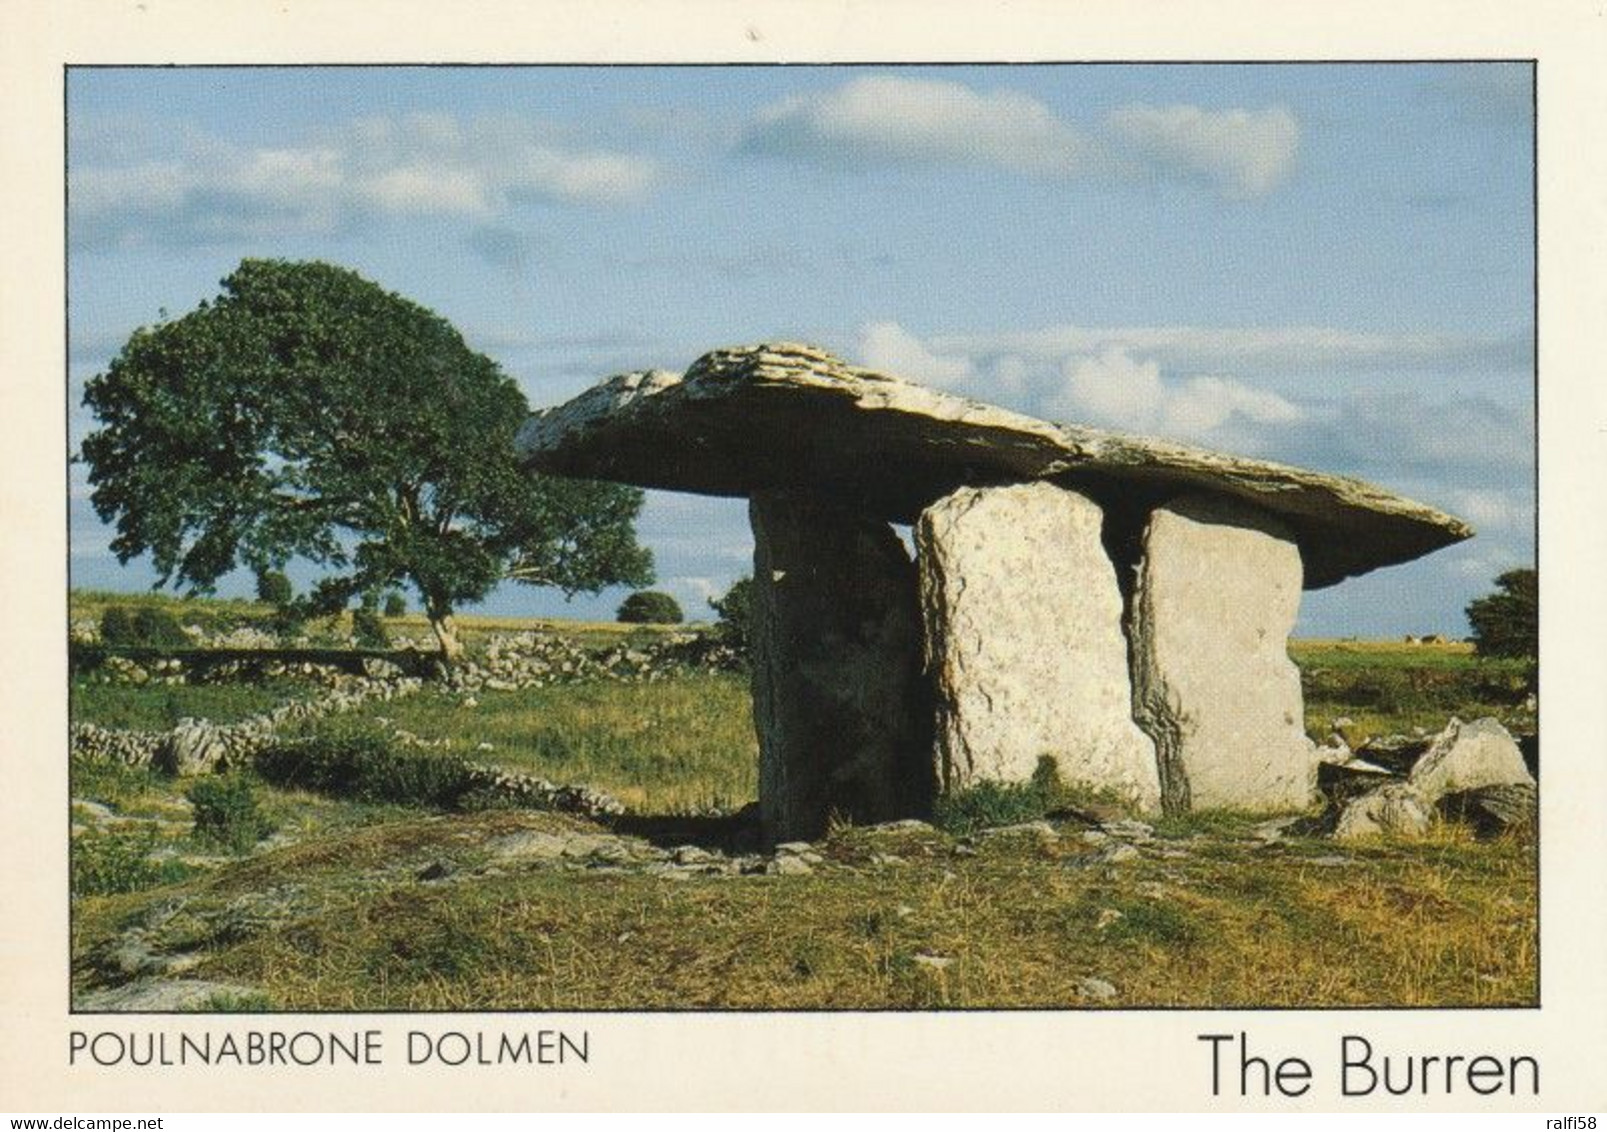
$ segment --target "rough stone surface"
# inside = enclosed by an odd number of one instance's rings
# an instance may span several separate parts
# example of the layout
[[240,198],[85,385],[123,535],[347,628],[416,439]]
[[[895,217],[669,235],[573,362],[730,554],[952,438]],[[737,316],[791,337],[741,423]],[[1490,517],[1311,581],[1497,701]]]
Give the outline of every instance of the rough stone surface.
[[1101,542],[1103,514],[1098,505],[1076,493],[1042,482],[995,488],[964,488],[924,511],[916,530],[928,669],[936,683],[939,774],[946,790],[985,780],[1016,782],[1030,780],[1042,757],[1052,757],[1063,781],[1110,790],[1145,812],[1159,808],[1160,792],[1153,744],[1133,722],[1126,642],[1121,625],[1123,604],[1114,567]]
[[1145,531],[1131,623],[1135,718],[1156,743],[1163,801],[1167,812],[1219,807],[1253,810],[1301,809],[1316,796],[1316,750],[1304,733],[1300,676],[1286,649],[1301,594],[1301,556],[1281,522],[1226,498],[1196,495],[1177,499],[1154,512]]
[[116,987],[86,992],[74,996],[74,1008],[79,1011],[98,1012],[159,1012],[195,1009],[222,998],[245,998],[257,994],[252,988],[233,984],[201,980],[178,980],[142,979]]
[[1534,831],[1538,814],[1538,792],[1535,784],[1515,783],[1491,785],[1444,795],[1435,806],[1441,817],[1470,824],[1479,838],[1491,838],[1510,831],[1517,832]]
[[1375,836],[1415,836],[1424,833],[1429,827],[1431,820],[1431,805],[1411,784],[1395,782],[1349,801],[1340,812],[1333,834],[1335,840],[1346,841]]
[[1467,724],[1453,718],[1412,767],[1408,779],[1431,804],[1447,794],[1490,786],[1516,784],[1535,785],[1517,743],[1497,720],[1488,717]]
[[751,660],[755,722],[760,744],[760,811],[766,838],[784,840],[819,836],[833,812],[862,825],[928,814],[935,788],[931,757],[932,700],[921,670],[921,627],[914,565],[892,527],[819,502],[785,495],[759,495],[749,505],[755,541]]
[[534,414],[519,432],[519,445],[535,471],[737,497],[770,490],[799,490],[850,501],[864,513],[907,523],[936,500],[967,484],[1051,479],[1138,509],[1183,492],[1204,489],[1226,493],[1281,516],[1306,557],[1305,585],[1318,588],[1388,564],[1407,561],[1473,534],[1463,521],[1360,481],[1074,425],[1057,425],[852,366],[816,348],[784,343],[714,351],[697,360],[684,376],[655,370],[612,377],[568,403]]

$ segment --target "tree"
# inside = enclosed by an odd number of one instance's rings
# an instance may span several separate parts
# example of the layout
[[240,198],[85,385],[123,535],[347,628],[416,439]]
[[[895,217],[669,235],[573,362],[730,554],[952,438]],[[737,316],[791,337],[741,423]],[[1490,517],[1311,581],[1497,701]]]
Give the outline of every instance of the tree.
[[292,583],[286,574],[281,571],[264,569],[256,574],[256,593],[258,601],[276,608],[288,605],[294,598]]
[[710,604],[717,614],[717,630],[724,641],[736,648],[748,649],[751,638],[752,578],[745,576],[736,580],[722,597],[709,600]]
[[1467,606],[1466,615],[1473,630],[1473,641],[1477,654],[1485,656],[1536,656],[1538,651],[1538,575],[1535,569],[1514,569],[1503,573],[1495,579],[1499,591],[1474,600]]
[[117,528],[112,548],[122,563],[149,551],[163,584],[205,593],[237,565],[270,572],[298,555],[332,570],[305,600],[310,613],[337,613],[355,594],[411,585],[449,662],[462,652],[450,617],[456,605],[481,598],[504,579],[560,588],[568,594],[652,581],[651,555],[635,542],[633,523],[642,503],[641,491],[616,485],[526,475],[515,456],[514,435],[529,409],[516,384],[438,315],[347,270],[323,263],[246,259],[222,284],[222,294],[183,317],[136,331],[104,373],[88,382],[84,398],[103,426],[82,444],[97,513]]
[[671,594],[655,591],[638,591],[627,596],[618,609],[617,618],[620,622],[640,624],[676,624],[683,620],[682,610]]

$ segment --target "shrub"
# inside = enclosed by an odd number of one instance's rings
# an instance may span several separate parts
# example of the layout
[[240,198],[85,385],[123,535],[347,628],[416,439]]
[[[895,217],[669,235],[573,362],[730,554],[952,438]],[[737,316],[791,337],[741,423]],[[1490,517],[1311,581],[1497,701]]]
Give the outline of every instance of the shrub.
[[190,644],[189,638],[172,614],[157,606],[142,606],[133,615],[133,625],[137,643],[149,647],[179,647]]
[[748,649],[751,640],[752,577],[743,577],[734,582],[722,597],[710,600],[710,604],[717,614],[717,633],[726,644],[739,649]]
[[111,606],[102,614],[101,635],[103,643],[117,647],[143,647],[156,648],[188,646],[190,640],[174,617],[165,610],[154,606],[141,606],[133,610],[120,606]]
[[670,594],[657,591],[639,591],[629,595],[618,608],[617,619],[621,622],[641,624],[649,623],[660,624],[674,624],[683,621],[682,609]]
[[389,802],[455,809],[477,784],[467,762],[460,755],[424,750],[398,750],[394,741],[381,730],[359,723],[344,723],[304,736],[277,741],[257,755],[256,770],[265,778],[282,786],[300,788],[367,802]]
[[133,646],[136,642],[132,613],[124,606],[110,606],[103,612],[100,627],[102,643],[111,646]]
[[147,823],[110,829],[89,829],[73,838],[70,855],[71,890],[76,897],[134,892],[181,880],[190,875],[191,868],[178,861],[152,861],[149,855],[156,846],[157,830]]
[[386,617],[395,618],[403,616],[407,611],[407,606],[405,598],[401,593],[393,591],[387,594],[384,601],[383,612]]
[[293,600],[294,594],[292,585],[287,575],[278,570],[262,570],[256,574],[256,594],[259,601],[277,608],[285,606]]
[[185,794],[193,805],[195,837],[199,840],[221,846],[237,854],[246,853],[273,830],[273,823],[259,811],[255,791],[249,778],[239,773],[203,779],[195,783]]
[[353,631],[356,642],[359,647],[371,649],[386,649],[390,647],[390,640],[382,618],[373,608],[362,608],[353,612],[352,619]]
[[1538,651],[1538,575],[1534,569],[1514,569],[1501,574],[1495,581],[1499,591],[1474,600],[1466,609],[1466,616],[1473,630],[1472,639],[1477,653],[1482,656],[1511,657],[1535,657]]

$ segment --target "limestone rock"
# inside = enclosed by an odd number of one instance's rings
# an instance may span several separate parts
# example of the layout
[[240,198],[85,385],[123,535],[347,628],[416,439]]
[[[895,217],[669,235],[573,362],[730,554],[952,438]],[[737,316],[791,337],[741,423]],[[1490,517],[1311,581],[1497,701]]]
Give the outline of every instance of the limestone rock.
[[760,809],[765,836],[775,841],[819,836],[834,812],[861,825],[929,814],[935,786],[931,761],[931,697],[921,670],[921,631],[914,565],[892,527],[819,502],[782,495],[760,495],[749,505],[755,540],[751,662],[755,721],[760,743]]
[[943,785],[950,790],[984,780],[1019,782],[1031,779],[1042,757],[1051,757],[1063,781],[1114,791],[1141,810],[1157,810],[1161,798],[1153,745],[1133,722],[1121,596],[1115,570],[1101,543],[1103,512],[1087,498],[1045,482],[994,488],[963,488],[924,511],[916,530],[928,668],[936,682],[938,747]]
[[234,984],[194,979],[170,980],[147,978],[111,988],[80,993],[74,996],[74,1010],[90,1012],[127,1012],[148,1013],[193,1010],[205,1007],[210,1003],[228,999],[238,1000],[260,998],[258,992],[251,988]]
[[160,754],[161,767],[172,775],[185,776],[209,773],[227,758],[227,746],[217,727],[207,721],[186,718],[181,720],[170,734],[165,748]]
[[1489,786],[1514,784],[1535,785],[1517,743],[1501,724],[1491,717],[1468,723],[1453,718],[1412,767],[1408,779],[1431,804],[1447,794]]
[[1282,517],[1306,559],[1305,585],[1318,588],[1385,565],[1407,561],[1473,534],[1463,521],[1359,481],[1070,424],[1057,425],[852,366],[813,347],[786,343],[714,351],[697,360],[684,376],[655,371],[613,377],[570,401],[532,416],[520,431],[518,443],[533,470],[723,496],[792,489],[849,501],[864,514],[910,523],[931,503],[967,484],[1053,479],[1099,498],[1140,509],[1183,492],[1204,489],[1225,493]]
[[1431,804],[1409,783],[1393,782],[1353,799],[1340,811],[1333,835],[1334,839],[1344,841],[1376,836],[1413,836],[1422,834],[1428,829],[1431,819]]
[[1223,497],[1188,496],[1155,510],[1145,531],[1131,627],[1135,715],[1140,726],[1155,740],[1166,812],[1219,807],[1253,810],[1302,809],[1315,798],[1316,750],[1304,734],[1301,676],[1286,652],[1301,593],[1301,554],[1280,521]]
[[1471,825],[1477,837],[1488,838],[1508,832],[1532,832],[1537,822],[1538,792],[1534,784],[1516,783],[1491,785],[1444,795],[1435,808],[1442,817]]

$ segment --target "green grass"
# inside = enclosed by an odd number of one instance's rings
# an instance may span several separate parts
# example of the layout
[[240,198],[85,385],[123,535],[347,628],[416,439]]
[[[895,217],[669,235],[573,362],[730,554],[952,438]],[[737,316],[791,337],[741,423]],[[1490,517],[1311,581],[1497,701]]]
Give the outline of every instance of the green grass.
[[[1532,1004],[1537,996],[1535,847],[1511,838],[1482,843],[1449,826],[1418,840],[1345,846],[1295,839],[1263,846],[1242,814],[1202,813],[1157,820],[1156,835],[1183,857],[1146,856],[1109,869],[1067,867],[1086,850],[1073,823],[1058,838],[964,838],[975,827],[1038,818],[1064,798],[1043,784],[950,799],[941,830],[893,834],[836,825],[819,850],[830,863],[809,876],[664,879],[633,871],[509,868],[487,875],[488,841],[515,830],[603,830],[578,818],[513,810],[441,812],[254,782],[256,805],[276,836],[236,859],[194,837],[181,785],[154,772],[74,761],[73,796],[109,805],[118,821],[79,834],[72,948],[75,987],[104,983],[106,948],[131,926],[148,925],[155,945],[202,960],[188,975],[254,988],[201,1009],[875,1008],[1085,1006],[1076,982],[1092,974],[1118,986],[1113,1006],[1476,1006]],[[383,718],[460,756],[610,792],[640,815],[742,805],[756,796],[757,750],[745,677],[685,674],[650,683],[586,683],[464,697],[435,690],[361,710],[351,724]],[[1388,642],[1293,642],[1290,652],[1302,669],[1309,731],[1320,739],[1340,716],[1352,740],[1488,714],[1525,730],[1525,665],[1477,659],[1464,645],[1410,646]],[[166,728],[184,715],[234,721],[308,690],[300,684],[137,686],[73,683],[73,717],[116,727]],[[196,623],[214,603],[74,594],[75,620],[96,602],[177,604],[180,623]],[[554,627],[515,619],[459,619],[472,650],[490,633]],[[562,630],[588,644],[615,644],[642,630],[597,623]],[[220,602],[218,616],[249,618],[265,609]],[[422,882],[421,869],[447,865],[448,883]],[[416,613],[391,628],[423,636]],[[1328,869],[1312,861],[1338,854],[1350,864]]]
[[86,722],[117,729],[169,730],[184,717],[203,719],[230,724],[269,710],[286,700],[310,694],[310,685],[291,681],[275,681],[258,684],[240,683],[156,685],[111,684],[80,678],[72,680],[69,690],[71,716],[74,722]]
[[[990,840],[969,856],[945,833],[887,834],[839,827],[820,849],[835,866],[810,876],[705,878],[674,883],[643,874],[520,870],[485,876],[474,872],[479,845],[513,830],[578,826],[551,815],[499,813],[404,821],[304,842],[151,893],[85,899],[75,920],[75,954],[88,957],[117,931],[183,899],[183,914],[161,924],[157,944],[197,950],[204,959],[193,975],[253,987],[278,1009],[876,1008],[1082,1006],[1077,980],[1094,974],[1119,988],[1113,1006],[1482,1006],[1532,1003],[1536,995],[1533,847],[1509,839],[1480,845],[1452,831],[1412,844],[1346,848],[1351,865],[1337,869],[1311,865],[1331,844],[1295,841],[1271,851],[1225,842],[1220,853],[1124,863],[1118,876],[1064,866],[1084,849],[1074,838]],[[226,912],[267,893],[283,894],[283,919],[267,926]],[[443,860],[467,870],[452,884],[422,884],[416,870]],[[87,957],[77,964],[78,985],[91,985],[97,976]],[[945,970],[918,963],[917,955],[953,959]],[[902,863],[877,865],[874,854],[888,852]]]
[[477,707],[465,707],[462,697],[430,691],[401,701],[364,707],[362,716],[383,718],[425,740],[451,739],[454,752],[563,783],[583,783],[608,792],[637,812],[668,813],[698,808],[739,806],[756,798],[758,754],[746,677],[728,674],[685,674],[666,681],[636,684],[601,682],[477,694]]
[[1301,669],[1307,733],[1320,742],[1334,729],[1335,721],[1348,718],[1351,722],[1340,730],[1353,745],[1379,735],[1407,732],[1417,728],[1438,732],[1453,713],[1467,719],[1493,716],[1514,732],[1533,732],[1537,721],[1523,704],[1531,684],[1532,663],[1524,659],[1478,658],[1466,644],[1408,645],[1398,642],[1291,642],[1290,655]]

